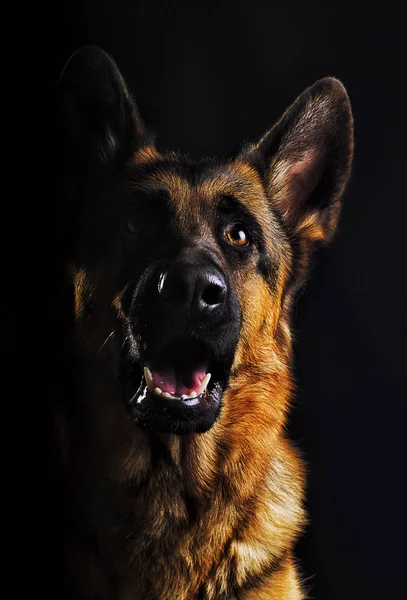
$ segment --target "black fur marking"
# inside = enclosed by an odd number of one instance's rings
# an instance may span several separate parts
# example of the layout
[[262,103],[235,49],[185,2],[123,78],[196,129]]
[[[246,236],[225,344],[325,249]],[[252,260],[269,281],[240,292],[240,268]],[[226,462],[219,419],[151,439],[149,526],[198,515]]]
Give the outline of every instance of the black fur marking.
[[184,491],[182,498],[185,504],[185,507],[188,515],[189,525],[191,526],[195,524],[198,518],[199,511],[199,507],[198,502],[195,498],[188,493]]
[[235,596],[237,600],[243,600],[246,592],[254,590],[262,585],[267,578],[279,571],[287,555],[286,551],[279,557],[270,559],[269,563],[267,563],[260,574],[249,575],[244,583],[240,585],[235,584],[234,586],[231,580],[231,591]]

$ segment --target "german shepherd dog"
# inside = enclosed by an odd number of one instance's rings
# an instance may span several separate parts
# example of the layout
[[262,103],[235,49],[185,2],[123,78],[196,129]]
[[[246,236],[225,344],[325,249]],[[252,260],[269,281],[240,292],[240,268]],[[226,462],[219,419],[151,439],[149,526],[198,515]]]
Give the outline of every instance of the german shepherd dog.
[[63,197],[66,250],[66,347],[64,365],[70,381],[54,409],[60,461],[69,508],[66,544],[64,593],[70,598],[108,600],[298,600],[305,597],[292,549],[305,523],[303,503],[304,469],[301,457],[286,435],[286,419],[293,392],[290,311],[296,291],[304,282],[314,245],[330,241],[337,224],[341,198],[349,176],[353,149],[353,122],[349,99],[343,85],[333,77],[320,80],[303,92],[266,135],[228,160],[193,160],[174,153],[159,153],[116,65],[104,51],[88,46],[72,55],[58,82],[58,133],[60,157],[59,192]]

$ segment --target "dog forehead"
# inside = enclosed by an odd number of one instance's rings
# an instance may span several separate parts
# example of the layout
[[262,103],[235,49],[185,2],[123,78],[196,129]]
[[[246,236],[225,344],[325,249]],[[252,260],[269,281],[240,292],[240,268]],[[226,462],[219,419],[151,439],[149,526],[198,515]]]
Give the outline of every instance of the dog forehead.
[[143,160],[135,160],[133,164],[136,168],[135,177],[135,185],[150,192],[165,192],[174,215],[194,220],[207,216],[215,211],[220,200],[225,197],[232,197],[244,207],[246,211],[251,212],[262,225],[270,222],[270,207],[262,181],[258,172],[251,164],[240,159],[228,162],[210,161],[193,162],[176,155],[162,155],[158,154],[148,154],[147,161],[143,154]]

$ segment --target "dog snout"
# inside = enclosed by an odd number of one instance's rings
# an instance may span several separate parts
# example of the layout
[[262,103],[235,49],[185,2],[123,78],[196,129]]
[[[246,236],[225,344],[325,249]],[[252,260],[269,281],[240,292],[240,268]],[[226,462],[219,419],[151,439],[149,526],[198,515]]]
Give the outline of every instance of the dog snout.
[[204,265],[188,264],[181,262],[166,268],[160,273],[158,284],[158,293],[161,299],[175,307],[184,311],[194,318],[203,318],[209,316],[218,316],[223,312],[228,294],[227,282],[221,271],[212,265]]

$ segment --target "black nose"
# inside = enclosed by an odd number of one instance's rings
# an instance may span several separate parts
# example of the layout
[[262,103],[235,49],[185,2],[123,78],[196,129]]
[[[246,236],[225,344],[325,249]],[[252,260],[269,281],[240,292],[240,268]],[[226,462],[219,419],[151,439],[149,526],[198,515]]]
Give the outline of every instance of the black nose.
[[161,297],[167,301],[187,311],[193,316],[199,317],[221,312],[227,298],[227,285],[224,277],[222,273],[212,265],[201,266],[184,263],[178,263],[167,269],[160,274],[158,285],[158,291]]

